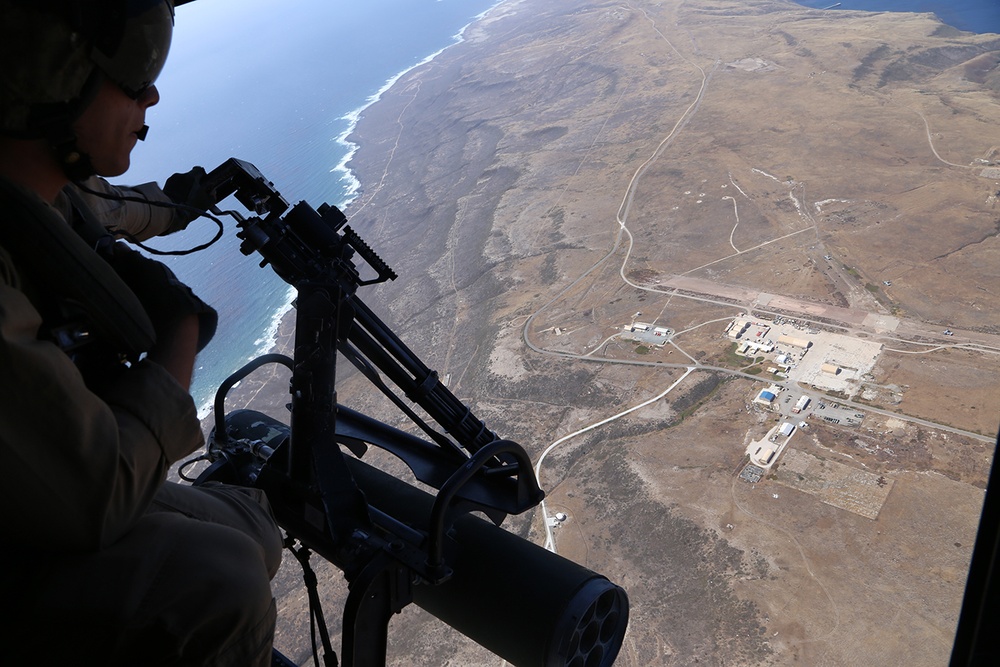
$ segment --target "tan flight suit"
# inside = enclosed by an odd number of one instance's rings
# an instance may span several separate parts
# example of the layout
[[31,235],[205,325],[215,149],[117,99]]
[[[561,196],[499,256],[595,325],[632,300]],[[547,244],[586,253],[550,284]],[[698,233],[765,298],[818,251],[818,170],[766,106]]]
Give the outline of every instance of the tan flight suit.
[[[23,267],[7,239],[9,225],[69,227],[53,208],[28,192],[2,182],[0,190],[0,467],[2,582],[8,622],[0,622],[0,654],[5,664],[60,665],[221,665],[239,667],[269,664],[275,612],[269,581],[281,563],[281,538],[261,491],[221,485],[194,487],[164,482],[168,466],[203,446],[203,439],[192,398],[161,366],[145,360],[111,369],[99,378],[85,377],[64,350],[43,337],[45,301],[59,300],[31,279],[51,267]],[[104,262],[74,235],[73,252]],[[25,215],[11,217],[11,208]]]
[[[94,214],[110,231],[127,233],[131,238],[140,241],[181,230],[189,223],[192,216],[180,213],[177,209],[152,205],[145,205],[113,199],[107,199],[92,195],[71,184],[65,189],[74,189]],[[98,176],[92,176],[81,183],[90,190],[111,195],[122,195],[157,202],[170,203],[170,199],[155,182],[132,186],[115,186]],[[55,206],[65,218],[70,216],[71,203],[65,191],[56,199]]]

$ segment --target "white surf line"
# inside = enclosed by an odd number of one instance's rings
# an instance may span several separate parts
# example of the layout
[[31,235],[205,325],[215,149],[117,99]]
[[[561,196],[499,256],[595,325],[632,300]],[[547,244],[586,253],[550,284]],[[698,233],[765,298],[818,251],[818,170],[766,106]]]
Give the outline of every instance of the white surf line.
[[352,219],[362,212],[383,188],[388,177],[388,172],[393,160],[401,138],[406,128],[403,122],[403,117],[406,113],[409,107],[415,100],[421,89],[421,82],[419,79],[406,87],[401,93],[406,93],[412,91],[410,98],[403,107],[399,113],[395,122],[399,128],[395,138],[394,144],[385,163],[382,176],[370,194],[364,199],[359,207],[350,214],[350,218]]
[[[558,446],[576,436],[588,432],[613,421],[662,399],[681,383],[689,374],[695,370],[696,366],[689,366],[683,375],[665,390],[656,396],[626,410],[569,434],[555,441],[544,450],[535,466],[536,479],[540,479],[542,465],[546,456]],[[545,548],[556,554],[556,548],[554,542],[548,515],[544,499],[539,505],[546,533]]]

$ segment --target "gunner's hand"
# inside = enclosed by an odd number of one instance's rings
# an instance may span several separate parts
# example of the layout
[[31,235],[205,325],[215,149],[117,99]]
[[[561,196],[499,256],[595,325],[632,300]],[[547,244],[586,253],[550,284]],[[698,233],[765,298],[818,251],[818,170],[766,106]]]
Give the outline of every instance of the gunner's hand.
[[[200,211],[207,211],[215,202],[211,192],[205,189],[203,180],[206,175],[206,170],[198,165],[187,172],[174,174],[167,179],[163,188],[163,193],[176,203],[192,207]],[[175,217],[179,224],[171,226],[171,232],[186,228],[188,224],[199,216],[194,210],[180,210],[175,211]]]

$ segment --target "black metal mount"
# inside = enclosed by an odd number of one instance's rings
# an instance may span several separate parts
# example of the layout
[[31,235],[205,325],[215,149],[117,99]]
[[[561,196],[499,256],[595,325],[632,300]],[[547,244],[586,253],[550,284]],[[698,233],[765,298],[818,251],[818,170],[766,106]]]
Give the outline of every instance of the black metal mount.
[[[357,287],[393,280],[397,275],[348,225],[343,212],[324,203],[317,211],[303,201],[292,207],[252,164],[233,158],[209,173],[203,183],[217,203],[232,195],[254,214],[248,217],[229,211],[237,219],[243,255],[260,254],[262,267],[268,265],[297,291],[294,356],[265,355],[244,366],[221,385],[214,402],[215,426],[208,448],[214,462],[196,483],[211,479],[265,488],[280,525],[289,534],[342,569],[351,585],[344,618],[342,658],[344,666],[384,665],[388,619],[412,601],[412,585],[440,585],[452,576],[443,541],[454,519],[472,511],[481,511],[498,526],[508,514],[518,514],[538,504],[543,497],[524,448],[491,432],[356,295]],[[371,444],[402,459],[420,482],[437,491],[428,528],[413,528],[370,504],[355,481],[342,446],[359,458]],[[257,412],[225,412],[225,396],[236,383],[266,363],[278,363],[290,369],[291,427]],[[422,438],[395,428],[338,404],[335,387],[337,352],[350,361],[425,434]]]

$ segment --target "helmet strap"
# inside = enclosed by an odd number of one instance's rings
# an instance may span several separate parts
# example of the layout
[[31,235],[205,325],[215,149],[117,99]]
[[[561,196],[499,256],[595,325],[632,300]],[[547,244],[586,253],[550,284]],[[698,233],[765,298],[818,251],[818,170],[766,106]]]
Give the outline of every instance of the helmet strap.
[[49,125],[46,137],[65,175],[72,181],[82,180],[96,174],[90,156],[78,148],[76,135],[72,127],[73,123],[93,101],[102,85],[104,77],[101,71],[95,67],[89,76],[79,96],[72,105],[73,112],[67,113],[56,122]]
[[82,180],[91,176],[96,173],[89,155],[79,150],[76,144],[76,136],[70,131],[68,136],[62,141],[56,142],[51,140],[53,150],[58,161],[66,176],[72,181]]

